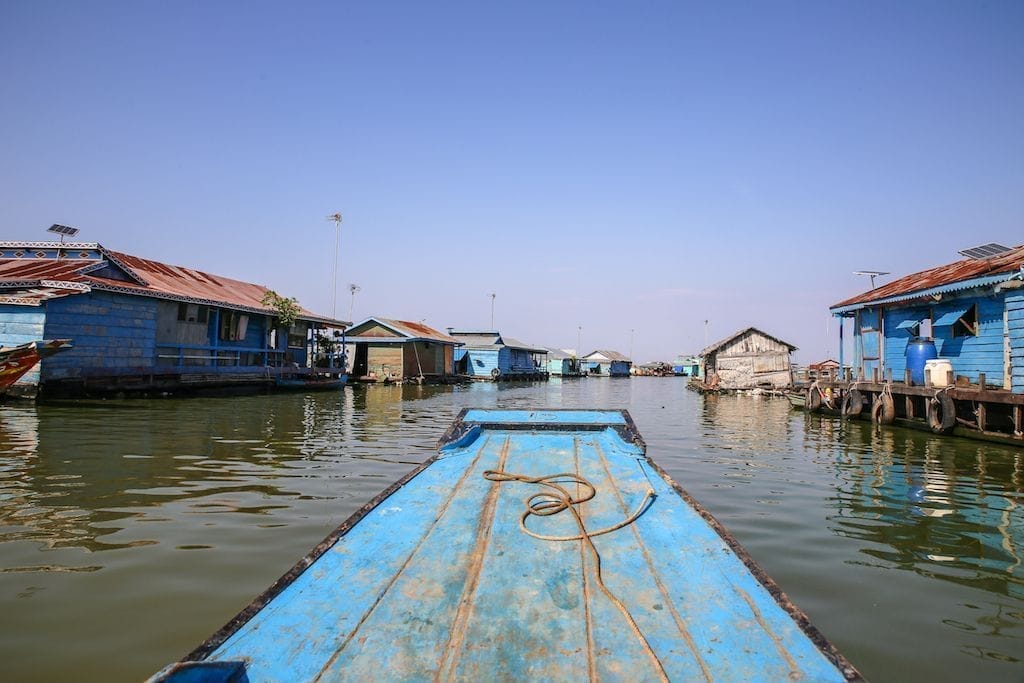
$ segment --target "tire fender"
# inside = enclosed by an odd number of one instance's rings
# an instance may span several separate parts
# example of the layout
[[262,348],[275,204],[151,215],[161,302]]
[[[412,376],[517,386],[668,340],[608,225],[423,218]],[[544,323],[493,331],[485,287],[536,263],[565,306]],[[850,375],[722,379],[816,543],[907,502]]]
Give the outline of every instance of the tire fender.
[[955,403],[951,397],[946,393],[942,392],[928,402],[927,417],[929,426],[934,433],[945,434],[951,431],[956,423],[956,408]]
[[496,380],[501,376],[501,372],[499,368],[493,368],[490,373],[492,378]]
[[842,415],[848,417],[856,417],[862,412],[863,406],[863,398],[858,389],[851,389],[845,394],[842,405]]
[[822,403],[822,395],[816,385],[813,385],[806,390],[806,406],[809,411],[814,412],[820,410]]
[[893,399],[890,395],[882,394],[874,399],[872,406],[872,421],[876,424],[892,425],[895,420],[895,408]]

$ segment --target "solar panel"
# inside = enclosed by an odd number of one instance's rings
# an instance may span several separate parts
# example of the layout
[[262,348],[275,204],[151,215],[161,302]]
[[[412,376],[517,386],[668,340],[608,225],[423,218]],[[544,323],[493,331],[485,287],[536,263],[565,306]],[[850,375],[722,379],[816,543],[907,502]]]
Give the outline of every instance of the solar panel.
[[958,253],[968,258],[977,260],[986,259],[1011,250],[1010,248],[996,243],[988,243],[986,244],[959,251]]
[[78,233],[79,229],[73,227],[57,224],[53,224],[48,230],[48,231],[56,233],[63,235],[72,236]]

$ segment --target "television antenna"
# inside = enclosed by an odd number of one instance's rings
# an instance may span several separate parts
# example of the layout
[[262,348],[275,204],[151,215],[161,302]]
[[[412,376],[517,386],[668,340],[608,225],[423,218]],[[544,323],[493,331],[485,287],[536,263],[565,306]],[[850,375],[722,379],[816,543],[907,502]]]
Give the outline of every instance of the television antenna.
[[854,275],[868,276],[870,277],[871,289],[875,289],[875,277],[890,274],[889,272],[883,271],[863,270],[858,271],[854,271]]
[[350,306],[349,319],[351,323],[352,320],[355,294],[361,290],[360,286],[351,282],[349,285],[349,290],[351,295]]

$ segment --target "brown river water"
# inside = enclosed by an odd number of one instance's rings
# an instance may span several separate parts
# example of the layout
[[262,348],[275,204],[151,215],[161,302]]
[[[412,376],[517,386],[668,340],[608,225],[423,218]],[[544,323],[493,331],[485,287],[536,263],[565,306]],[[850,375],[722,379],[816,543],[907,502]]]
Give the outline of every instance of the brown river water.
[[541,408],[572,407],[629,409],[653,458],[717,518],[870,681],[1024,681],[1024,450],[794,412],[784,400],[750,396],[699,396],[677,378],[632,378],[436,387],[357,386],[326,393],[0,405],[0,679],[15,681],[138,681],[190,651],[262,591],[361,505],[432,454],[437,439],[463,407]]

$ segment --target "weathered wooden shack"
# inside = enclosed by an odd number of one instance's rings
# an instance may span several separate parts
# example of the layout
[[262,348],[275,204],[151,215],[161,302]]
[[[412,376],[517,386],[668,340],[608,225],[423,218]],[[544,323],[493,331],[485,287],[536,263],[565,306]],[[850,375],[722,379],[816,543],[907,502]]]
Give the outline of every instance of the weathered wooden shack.
[[239,383],[263,384],[278,376],[309,374],[316,355],[323,355],[318,346],[319,331],[343,331],[348,323],[323,317],[301,309],[293,324],[282,327],[277,312],[263,302],[267,287],[112,251],[96,243],[73,243],[0,241],[0,345],[11,345],[42,338],[71,338],[72,349],[43,360],[38,373],[21,379],[37,383],[40,394],[67,394],[156,389],[164,391]]
[[377,317],[371,317],[351,327],[347,335],[348,343],[354,345],[352,372],[353,378],[364,381],[388,381],[399,382],[409,379],[419,381],[442,382],[454,375],[454,351],[462,343],[448,335],[421,323]]
[[708,386],[712,388],[728,390],[762,388],[782,388],[792,385],[792,373],[790,355],[797,347],[753,327],[747,327],[705,348],[700,354],[701,372]]
[[632,361],[624,355],[614,350],[596,350],[584,356],[581,360],[584,371],[590,375],[614,377],[630,377]]
[[508,337],[503,337],[498,331],[459,331],[449,328],[449,334],[464,345],[455,351],[456,373],[480,380],[548,379],[546,364],[547,349],[533,346]]
[[547,350],[547,368],[550,375],[554,377],[579,377],[583,374],[580,361],[574,353],[570,353],[563,349],[549,348]]

